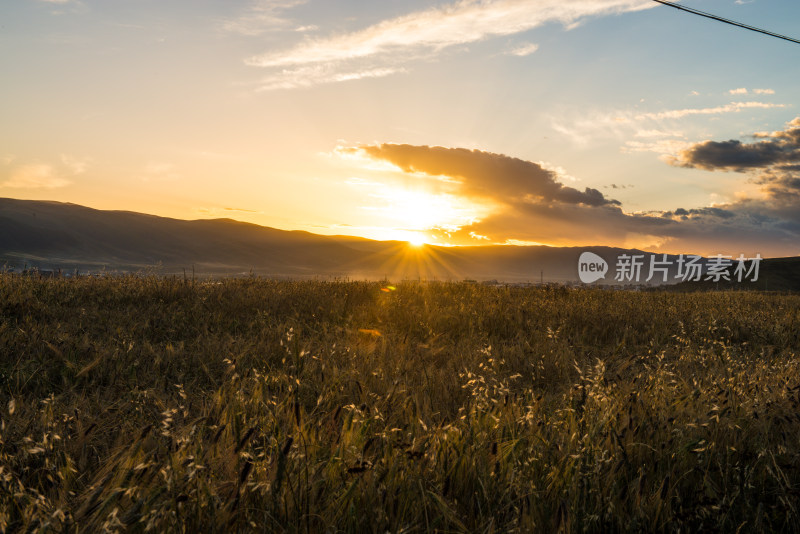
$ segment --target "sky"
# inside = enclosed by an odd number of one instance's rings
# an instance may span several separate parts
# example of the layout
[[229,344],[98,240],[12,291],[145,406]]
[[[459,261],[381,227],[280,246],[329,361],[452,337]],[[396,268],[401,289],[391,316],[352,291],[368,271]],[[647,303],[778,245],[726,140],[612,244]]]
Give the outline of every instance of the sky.
[[[278,228],[445,245],[540,244],[559,246],[609,245],[672,253],[769,257],[800,255],[800,45],[689,14],[649,0],[172,0],[10,0],[0,6],[0,197],[70,202],[99,209],[135,211],[183,219],[230,218]],[[799,39],[800,2],[795,0],[687,0],[681,4]]]

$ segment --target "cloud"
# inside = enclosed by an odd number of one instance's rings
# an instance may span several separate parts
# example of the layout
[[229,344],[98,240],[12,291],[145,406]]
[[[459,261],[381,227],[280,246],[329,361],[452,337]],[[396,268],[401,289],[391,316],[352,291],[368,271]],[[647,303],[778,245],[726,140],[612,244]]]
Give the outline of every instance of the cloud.
[[[290,72],[309,65],[324,65],[328,68],[342,69],[346,72],[354,70],[353,63],[367,62],[373,69],[389,69],[385,72],[397,72],[397,65],[416,59],[436,56],[447,48],[481,41],[494,37],[518,34],[550,22],[558,22],[570,27],[588,17],[614,14],[651,8],[654,4],[645,0],[460,0],[453,3],[438,6],[379,22],[363,29],[331,36],[304,40],[290,49],[256,55],[245,61],[249,65],[273,69],[289,69]],[[335,81],[335,77],[320,78],[320,82]]]
[[556,202],[570,204],[582,204],[591,206],[618,205],[618,201],[606,198],[596,189],[586,188],[582,191],[562,184],[557,180],[557,173],[541,164],[493,153],[461,148],[449,148],[437,146],[419,146],[400,144],[381,144],[377,145],[360,145],[349,150],[361,152],[372,158],[389,162],[408,173],[420,173],[433,177],[448,177],[459,181],[457,189],[462,196],[504,200],[514,198],[526,202]]
[[525,43],[510,50],[505,54],[520,57],[522,57],[530,55],[534,53],[538,50],[539,46],[538,44],[530,43]]
[[[745,95],[749,94],[748,88],[735,88],[737,89],[732,89],[728,91],[729,94],[734,95]],[[775,94],[775,91],[771,89],[754,89],[751,91],[755,94],[771,95]]]
[[26,189],[53,189],[68,186],[71,182],[57,175],[56,171],[52,166],[44,164],[29,164],[20,166],[13,170],[8,180],[0,184],[0,187]]
[[692,146],[681,152],[674,162],[679,166],[700,168],[708,170],[732,170],[741,172],[754,168],[760,168],[784,161],[790,162],[798,159],[797,154],[789,147],[783,143],[768,141],[750,144],[745,144],[738,140],[730,140],[726,141],[706,141]]
[[608,136],[646,138],[655,139],[651,142],[629,141],[621,149],[628,152],[641,151],[653,151],[659,153],[675,153],[675,149],[685,148],[685,144],[677,139],[657,140],[658,137],[685,139],[685,134],[668,121],[677,121],[696,116],[721,115],[739,113],[746,110],[785,108],[784,104],[755,101],[740,101],[712,107],[671,109],[647,112],[639,112],[631,110],[584,112],[572,119],[561,117],[551,119],[551,128],[577,144],[586,144],[595,139],[600,138],[608,139]]
[[701,108],[691,108],[639,114],[635,117],[638,119],[651,119],[655,120],[670,119],[677,119],[695,115],[713,115],[729,113],[737,113],[745,109],[763,109],[782,108],[786,105],[780,104],[769,103],[754,101],[748,101],[744,102],[732,102],[728,104],[720,106]]
[[260,66],[283,66],[345,60],[361,57],[373,56],[402,49],[421,47],[436,50],[455,45],[479,41],[490,37],[516,34],[553,21],[570,24],[587,17],[645,9],[652,6],[641,0],[503,0],[487,1],[463,0],[455,3],[437,7],[378,23],[363,30],[323,39],[307,41],[287,51],[265,54],[251,58],[250,64]]
[[729,219],[735,216],[735,212],[718,207],[712,207],[694,208],[688,210],[683,208],[679,208],[673,212],[664,212],[660,215],[665,218],[676,217],[680,217],[683,221],[695,216],[708,216],[719,217],[725,219]]
[[[308,0],[261,0],[253,2],[243,14],[236,18],[225,20],[222,25],[223,29],[227,31],[247,36],[257,36],[278,29],[287,29],[293,26],[292,20],[283,17],[282,12],[305,3]],[[313,27],[307,26],[293,29],[300,32],[307,31]]]
[[[452,197],[492,205],[485,215],[462,224],[426,230],[452,244],[509,243],[543,243],[571,247],[577,244],[635,247],[653,251],[711,254],[721,253],[772,256],[800,253],[800,179],[786,166],[761,176],[763,197],[757,198],[742,197],[735,201],[715,205],[642,213],[625,212],[620,202],[606,197],[597,190],[588,188],[582,191],[561,184],[556,173],[542,164],[479,150],[393,144],[378,144],[338,148],[337,152],[345,155],[354,153],[388,163],[413,176],[433,179],[452,186]],[[798,142],[792,126],[798,119],[785,130],[771,133],[769,138],[782,143]],[[791,165],[793,172],[800,173],[799,163]]]
[[717,170],[743,172],[755,169],[765,170],[772,167],[785,168],[800,164],[800,116],[787,124],[786,129],[770,133],[758,133],[753,136],[762,140],[751,143],[744,143],[739,140],[717,141],[709,140],[697,143],[682,151],[671,162],[674,166],[691,167],[709,170]]
[[667,131],[656,129],[643,129],[639,130],[635,133],[635,137],[644,138],[673,137],[683,137],[682,132],[676,131]]
[[74,175],[83,174],[87,169],[90,162],[89,158],[77,158],[73,156],[65,154],[62,154],[61,157],[62,164]]
[[636,141],[628,141],[621,148],[622,153],[647,152],[651,152],[665,156],[670,156],[690,146],[690,143],[684,140],[676,139],[662,139],[648,142]]
[[356,80],[367,78],[379,78],[402,72],[403,68],[369,67],[353,70],[341,70],[329,65],[316,65],[312,66],[305,66],[294,69],[285,69],[272,75],[262,78],[258,83],[257,91],[269,91],[279,89],[289,89],[309,87],[321,84]]

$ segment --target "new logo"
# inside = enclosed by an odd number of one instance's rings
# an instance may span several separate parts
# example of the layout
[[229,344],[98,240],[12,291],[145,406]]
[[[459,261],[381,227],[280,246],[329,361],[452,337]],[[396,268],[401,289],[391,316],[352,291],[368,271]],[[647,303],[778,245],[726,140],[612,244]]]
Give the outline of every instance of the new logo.
[[603,258],[591,252],[584,252],[579,256],[578,267],[578,272],[581,282],[586,283],[592,283],[600,279],[603,279],[608,271],[608,264]]

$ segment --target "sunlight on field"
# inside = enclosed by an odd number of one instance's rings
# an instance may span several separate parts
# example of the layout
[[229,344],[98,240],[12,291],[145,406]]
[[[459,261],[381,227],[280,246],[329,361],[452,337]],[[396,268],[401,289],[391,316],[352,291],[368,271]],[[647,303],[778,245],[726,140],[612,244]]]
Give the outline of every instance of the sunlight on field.
[[0,531],[76,531],[486,532],[738,531],[798,531],[800,518],[788,511],[800,484],[800,374],[800,296],[740,292],[678,293],[495,287],[467,283],[301,282],[237,279],[209,283],[153,278],[37,279],[0,275]]

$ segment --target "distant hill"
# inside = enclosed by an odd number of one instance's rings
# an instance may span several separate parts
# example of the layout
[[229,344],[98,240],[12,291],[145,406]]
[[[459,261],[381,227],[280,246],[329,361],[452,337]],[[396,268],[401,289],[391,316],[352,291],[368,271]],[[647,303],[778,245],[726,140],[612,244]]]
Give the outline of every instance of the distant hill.
[[[249,273],[278,277],[331,277],[409,279],[494,280],[510,282],[576,282],[578,278],[577,263],[581,252],[590,251],[606,259],[612,270],[601,283],[614,283],[613,265],[617,256],[624,253],[647,254],[641,251],[604,247],[494,246],[454,247],[426,246],[418,248],[396,241],[378,241],[348,236],[324,236],[302,231],[287,231],[226,219],[188,221],[124,211],[104,211],[67,203],[0,198],[0,265],[7,268],[73,271],[150,272],[161,274],[177,274],[194,269],[198,275],[240,275]],[[799,270],[792,262],[777,267],[783,278],[790,279]]]

